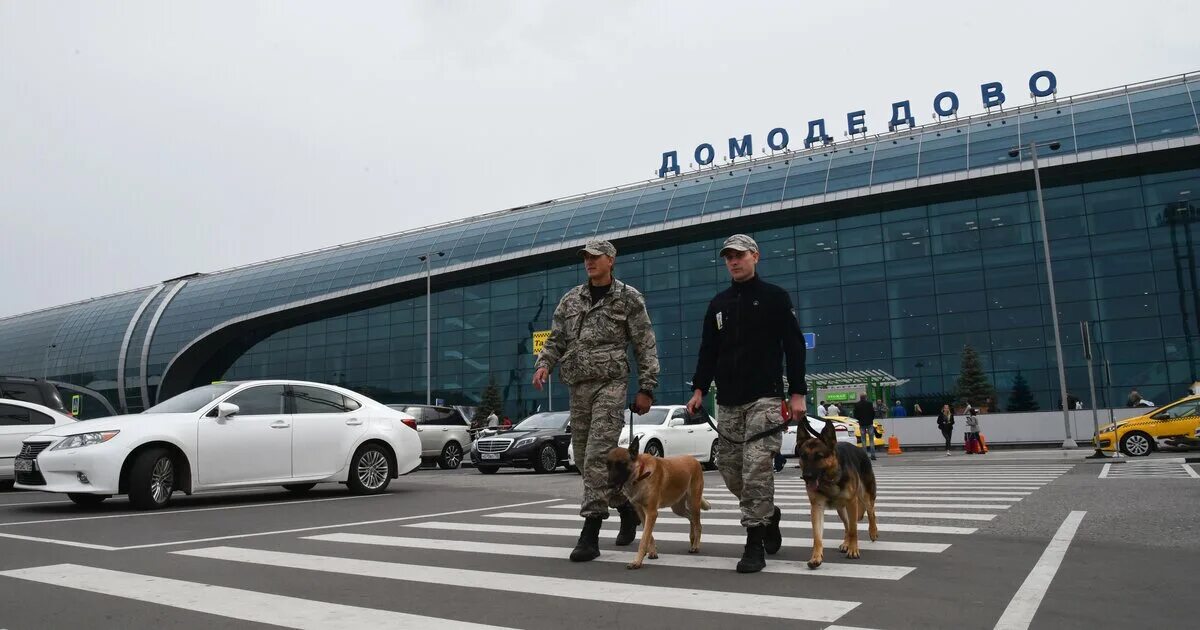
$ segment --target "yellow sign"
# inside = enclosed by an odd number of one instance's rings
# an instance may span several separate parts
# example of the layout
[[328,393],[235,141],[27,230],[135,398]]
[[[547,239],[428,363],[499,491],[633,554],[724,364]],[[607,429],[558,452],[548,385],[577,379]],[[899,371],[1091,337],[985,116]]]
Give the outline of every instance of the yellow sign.
[[546,340],[552,331],[546,330],[544,331],[534,331],[532,335],[532,339],[533,353],[535,356],[540,354]]

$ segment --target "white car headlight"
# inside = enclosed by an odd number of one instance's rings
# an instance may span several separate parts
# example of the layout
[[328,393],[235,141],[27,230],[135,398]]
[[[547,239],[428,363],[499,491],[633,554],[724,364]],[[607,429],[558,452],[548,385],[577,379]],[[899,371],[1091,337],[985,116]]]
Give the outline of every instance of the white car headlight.
[[66,450],[104,443],[110,440],[120,433],[117,431],[104,431],[102,432],[95,432],[72,435],[68,437],[54,446],[49,450]]
[[536,439],[535,437],[527,437],[519,439],[514,445],[513,448],[520,448],[529,444],[533,443]]

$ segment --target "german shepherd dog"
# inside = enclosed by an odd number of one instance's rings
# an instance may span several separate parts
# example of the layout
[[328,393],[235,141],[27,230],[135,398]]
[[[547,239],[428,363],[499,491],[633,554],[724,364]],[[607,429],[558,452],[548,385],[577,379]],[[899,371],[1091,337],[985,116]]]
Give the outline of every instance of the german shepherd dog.
[[634,507],[643,526],[641,540],[634,560],[626,567],[630,569],[639,569],[647,555],[653,560],[658,557],[653,531],[659,508],[670,506],[674,513],[689,520],[690,553],[698,552],[701,533],[700,511],[710,509],[710,505],[703,497],[704,481],[702,468],[698,460],[689,455],[661,458],[639,452],[639,437],[634,437],[628,449],[618,447],[609,451],[607,458],[609,481],[612,487],[621,489]]
[[812,555],[806,566],[813,570],[823,563],[823,528],[825,511],[828,506],[836,510],[843,524],[845,533],[843,543],[837,548],[850,559],[860,558],[857,524],[866,514],[869,521],[869,535],[872,542],[879,538],[875,511],[876,483],[870,459],[864,451],[856,445],[837,441],[834,426],[827,420],[819,434],[805,421],[800,422],[811,436],[803,441],[798,450],[810,505],[813,539]]

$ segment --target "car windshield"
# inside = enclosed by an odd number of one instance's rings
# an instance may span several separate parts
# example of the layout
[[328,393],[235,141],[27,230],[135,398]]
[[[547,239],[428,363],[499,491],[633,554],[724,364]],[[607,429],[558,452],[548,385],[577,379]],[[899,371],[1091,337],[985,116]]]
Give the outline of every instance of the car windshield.
[[184,413],[195,412],[237,387],[239,383],[222,383],[208,385],[193,389],[173,397],[144,411],[143,413]]
[[625,423],[628,424],[632,421],[636,426],[641,425],[661,425],[667,417],[668,408],[651,408],[646,414],[634,416],[630,411],[625,411]]
[[548,412],[546,413],[540,413],[530,416],[515,426],[515,430],[561,429],[566,425],[569,418],[569,412]]

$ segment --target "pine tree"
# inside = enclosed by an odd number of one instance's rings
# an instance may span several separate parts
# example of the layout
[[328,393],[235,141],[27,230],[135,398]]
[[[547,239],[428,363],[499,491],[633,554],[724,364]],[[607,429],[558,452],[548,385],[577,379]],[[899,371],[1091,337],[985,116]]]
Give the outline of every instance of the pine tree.
[[1029,387],[1028,383],[1024,376],[1018,371],[1014,379],[1012,391],[1009,398],[1007,411],[1012,412],[1021,412],[1036,411],[1040,408]]
[[987,400],[995,398],[995,391],[983,370],[981,361],[977,352],[969,345],[965,345],[963,349],[960,373],[956,386],[956,395],[961,401],[968,402],[976,406],[985,405]]
[[494,377],[491,377],[488,384],[483,393],[481,401],[472,420],[472,425],[478,427],[484,426],[489,415],[494,412],[498,417],[503,415],[504,402],[501,397],[499,389],[495,382]]

